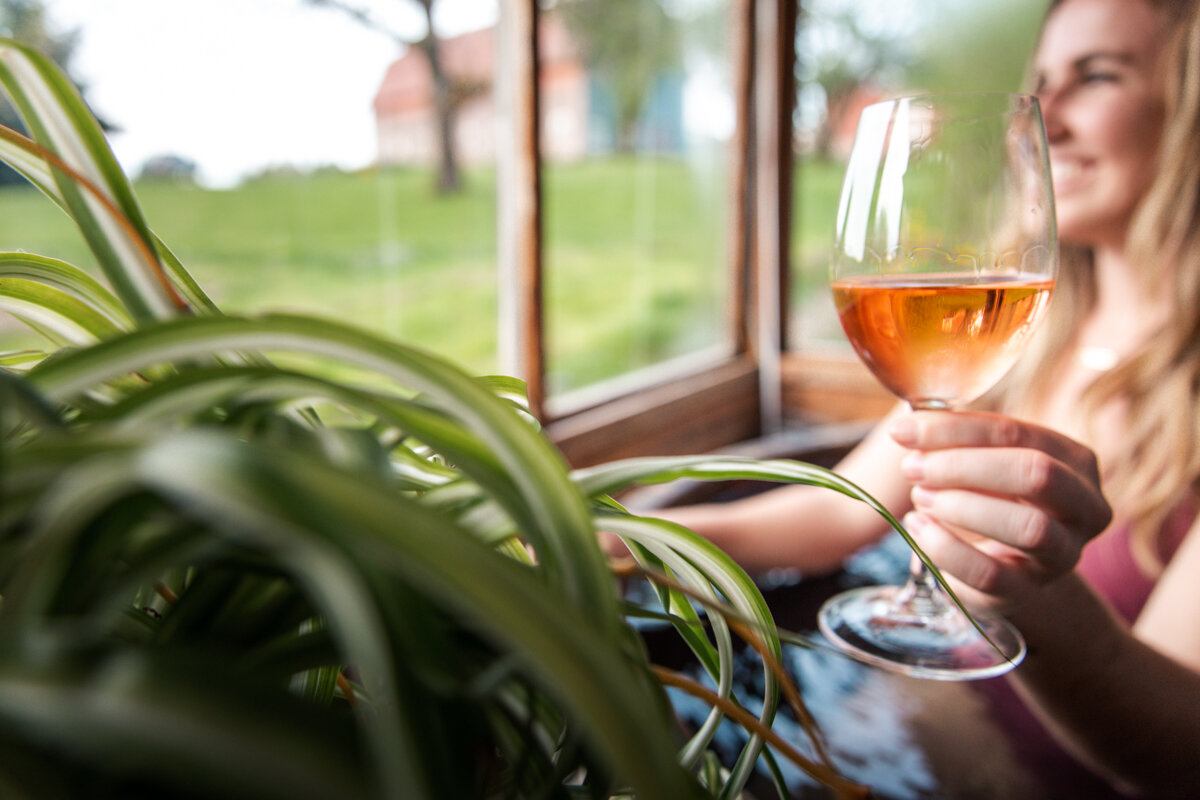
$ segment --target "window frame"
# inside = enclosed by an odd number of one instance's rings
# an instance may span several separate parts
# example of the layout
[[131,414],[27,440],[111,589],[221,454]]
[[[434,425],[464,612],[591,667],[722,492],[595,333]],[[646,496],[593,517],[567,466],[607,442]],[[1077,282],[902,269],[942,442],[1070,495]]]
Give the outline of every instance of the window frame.
[[650,384],[618,381],[591,394],[592,400],[568,406],[547,402],[545,376],[546,361],[538,69],[538,0],[515,0],[501,4],[497,74],[500,151],[498,155],[498,255],[500,294],[500,361],[502,370],[526,380],[531,408],[572,467],[625,457],[693,453],[717,449],[802,426],[878,418],[893,402],[855,359],[789,352],[787,331],[791,225],[795,36],[798,12],[797,0],[730,0],[730,29],[737,118],[730,148],[732,192],[729,199],[728,324],[733,350],[725,357]]

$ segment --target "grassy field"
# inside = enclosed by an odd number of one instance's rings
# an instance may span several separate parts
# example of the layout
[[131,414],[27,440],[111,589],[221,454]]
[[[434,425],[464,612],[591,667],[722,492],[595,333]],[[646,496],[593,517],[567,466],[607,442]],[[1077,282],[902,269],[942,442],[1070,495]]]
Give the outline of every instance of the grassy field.
[[[224,310],[231,312],[284,309],[308,311],[347,320],[442,353],[476,373],[496,370],[496,218],[494,172],[471,171],[465,192],[444,198],[433,195],[430,175],[416,170],[382,170],[348,174],[333,171],[258,179],[231,190],[216,191],[169,183],[139,183],[137,191],[150,224]],[[727,289],[725,223],[728,212],[723,175],[707,173],[681,161],[610,159],[546,169],[546,275],[549,376],[552,389],[573,388],[718,342]],[[0,249],[31,251],[86,265],[92,260],[65,217],[38,193],[23,187],[0,190]],[[796,261],[815,259],[829,237],[840,169],[815,167],[798,183]],[[6,327],[1,347],[22,346],[30,341]],[[799,301],[810,282],[796,280]]]

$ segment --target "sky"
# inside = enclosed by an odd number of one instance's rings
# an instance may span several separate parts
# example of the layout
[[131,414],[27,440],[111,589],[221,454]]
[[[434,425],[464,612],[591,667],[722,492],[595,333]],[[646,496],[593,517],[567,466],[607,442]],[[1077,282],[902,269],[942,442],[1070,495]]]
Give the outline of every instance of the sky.
[[[118,160],[134,175],[147,158],[168,153],[197,162],[201,182],[212,187],[230,186],[246,175],[272,165],[363,167],[374,160],[375,140],[372,100],[386,69],[402,52],[394,41],[333,10],[312,7],[302,0],[45,0],[50,22],[59,29],[80,29],[81,37],[72,64],[73,75],[87,85],[86,96],[97,114],[120,129],[109,136]],[[445,36],[494,23],[499,0],[438,0],[435,27]],[[417,5],[409,0],[357,0],[357,5],[374,10],[394,28],[419,38],[425,26]]]

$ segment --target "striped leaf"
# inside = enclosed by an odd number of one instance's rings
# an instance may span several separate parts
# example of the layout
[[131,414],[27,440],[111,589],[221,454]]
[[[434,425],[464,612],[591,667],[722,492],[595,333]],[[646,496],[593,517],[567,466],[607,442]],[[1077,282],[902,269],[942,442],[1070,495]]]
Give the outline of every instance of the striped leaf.
[[78,477],[43,499],[41,534],[26,561],[29,568],[6,592],[5,616],[34,626],[71,586],[69,566],[79,553],[78,537],[89,528],[89,522],[137,485],[149,488],[243,545],[263,553],[306,588],[347,661],[360,669],[376,711],[364,715],[381,780],[394,789],[389,796],[423,796],[418,787],[437,784],[436,776],[423,781],[421,761],[402,754],[420,752],[418,731],[397,727],[395,717],[377,711],[403,708],[390,677],[394,672],[384,606],[370,588],[401,583],[417,586],[511,653],[573,716],[619,771],[648,797],[693,797],[683,773],[667,766],[675,757],[661,702],[625,649],[561,599],[556,588],[530,577],[529,569],[487,548],[435,512],[298,452],[281,459],[277,449],[253,446],[214,432],[192,432],[166,437],[143,448],[77,467]]
[[[131,321],[119,301],[102,285],[77,267],[59,260],[26,253],[0,253],[0,279],[19,279],[37,282],[58,290],[85,304],[90,310],[108,320],[110,327],[125,329],[131,328]],[[0,284],[1,292],[4,284]]]
[[32,329],[40,333],[49,341],[59,346],[88,344],[116,333],[118,329],[109,319],[96,312],[92,306],[61,290],[37,281],[20,278],[0,278],[0,309],[21,320]]
[[816,465],[790,460],[761,460],[733,457],[686,456],[673,458],[644,458],[613,462],[576,472],[573,477],[584,493],[590,495],[608,494],[632,485],[663,483],[684,479],[712,481],[733,480],[754,480],[811,485],[835,491],[865,503],[878,513],[899,533],[919,560],[924,564],[950,599],[986,640],[995,644],[972,616],[936,566],[897,519],[879,501],[856,485],[830,470]]
[[215,316],[182,318],[103,341],[85,351],[67,353],[37,368],[29,378],[52,401],[64,402],[145,369],[170,362],[200,360],[221,352],[286,350],[314,354],[361,367],[425,395],[479,439],[503,467],[503,474],[491,472],[481,464],[458,465],[483,483],[519,524],[534,546],[549,578],[557,583],[602,626],[613,626],[619,618],[616,599],[585,503],[568,478],[562,459],[549,443],[512,411],[511,407],[457,368],[415,348],[399,345],[341,323],[293,315],[275,314],[257,318]]
[[60,196],[116,292],[134,318],[142,321],[173,316],[188,308],[169,281],[156,254],[154,240],[146,224],[131,187],[110,148],[99,125],[73,85],[51,61],[33,49],[13,40],[0,39],[0,80],[36,142],[53,158],[50,171]]

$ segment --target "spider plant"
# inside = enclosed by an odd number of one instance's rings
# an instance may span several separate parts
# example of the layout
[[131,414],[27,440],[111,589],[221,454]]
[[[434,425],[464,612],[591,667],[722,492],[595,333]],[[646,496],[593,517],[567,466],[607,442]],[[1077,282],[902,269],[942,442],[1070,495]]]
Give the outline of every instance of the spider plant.
[[[427,352],[331,320],[282,314],[243,317],[222,315],[151,228],[93,116],[55,65],[16,41],[0,40],[0,80],[29,127],[30,138],[0,129],[0,155],[73,219],[103,274],[29,253],[0,253],[0,308],[45,335],[46,352],[2,354],[0,381],[0,797],[13,798],[140,796],[151,792],[194,798],[737,797],[757,762],[786,755],[845,797],[862,793],[829,765],[815,730],[809,743],[781,742],[769,730],[782,695],[799,702],[778,665],[782,639],[755,584],[724,554],[683,527],[627,513],[611,496],[631,484],[679,479],[751,478],[817,484],[879,504],[830,472],[803,463],[702,457],[624,461],[572,473],[526,411],[520,381],[473,377]],[[629,618],[650,615],[675,626],[712,679],[705,687],[651,665]],[[600,528],[624,537],[662,606],[654,611],[625,604],[594,532]],[[764,693],[752,703],[733,695],[731,679],[735,636],[748,640],[763,656]],[[708,698],[712,716],[684,741],[673,724],[665,684]],[[717,764],[708,746],[722,719],[732,719],[753,733],[734,764]]]

